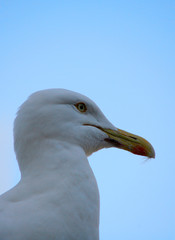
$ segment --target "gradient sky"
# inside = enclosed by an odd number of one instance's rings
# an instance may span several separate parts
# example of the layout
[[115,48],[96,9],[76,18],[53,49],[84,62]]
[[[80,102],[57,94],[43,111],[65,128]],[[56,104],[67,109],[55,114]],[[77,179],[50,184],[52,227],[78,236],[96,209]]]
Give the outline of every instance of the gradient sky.
[[175,2],[167,0],[161,1],[114,1],[110,0],[106,1],[75,1],[33,0],[27,1],[0,1],[0,101],[1,111],[0,124],[1,128],[0,137],[0,193],[4,192],[19,182],[20,176],[13,148],[13,122],[18,107],[31,93],[41,89],[54,88],[64,88],[79,92],[93,99],[112,123],[122,129],[140,135],[150,141],[156,150],[156,158],[146,162],[144,158],[119,149],[106,149],[93,154],[89,159],[98,183],[101,200],[100,229],[101,240],[175,240],[175,159],[174,155],[175,115]]

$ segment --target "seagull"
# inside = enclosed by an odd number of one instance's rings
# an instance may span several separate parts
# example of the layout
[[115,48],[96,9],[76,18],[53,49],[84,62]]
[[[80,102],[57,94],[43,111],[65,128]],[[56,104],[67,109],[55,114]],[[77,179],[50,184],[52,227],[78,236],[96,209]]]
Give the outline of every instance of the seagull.
[[0,198],[0,240],[7,240],[99,240],[99,193],[97,183],[87,158],[90,155],[100,149],[114,147],[126,150],[138,155],[154,158],[155,154],[154,150],[150,143],[143,138],[119,129],[109,122],[102,112],[94,102],[85,96],[75,92],[63,89],[49,89],[39,91],[31,95],[20,107],[14,123],[14,147],[21,174],[21,180],[16,186],[4,194]]

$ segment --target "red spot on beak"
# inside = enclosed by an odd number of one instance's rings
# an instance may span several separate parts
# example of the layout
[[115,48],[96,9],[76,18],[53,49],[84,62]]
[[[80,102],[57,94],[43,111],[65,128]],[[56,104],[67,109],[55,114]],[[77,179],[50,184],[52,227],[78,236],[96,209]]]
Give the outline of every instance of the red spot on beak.
[[133,151],[131,152],[138,155],[147,156],[147,151],[144,147],[140,145],[137,145],[133,147],[131,151]]

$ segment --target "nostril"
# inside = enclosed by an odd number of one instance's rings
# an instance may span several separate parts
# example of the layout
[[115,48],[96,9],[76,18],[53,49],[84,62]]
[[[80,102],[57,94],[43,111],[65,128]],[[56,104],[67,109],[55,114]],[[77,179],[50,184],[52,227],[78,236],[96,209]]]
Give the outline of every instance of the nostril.
[[137,140],[137,138],[132,136],[128,136],[131,138],[135,140]]

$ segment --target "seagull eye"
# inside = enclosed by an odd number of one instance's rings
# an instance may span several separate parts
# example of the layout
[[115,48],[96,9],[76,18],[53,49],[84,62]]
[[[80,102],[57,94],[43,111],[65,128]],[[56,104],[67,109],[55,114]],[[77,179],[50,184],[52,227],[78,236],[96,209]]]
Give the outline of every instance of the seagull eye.
[[87,110],[87,108],[85,104],[81,102],[76,104],[75,103],[76,108],[81,112],[86,112]]

